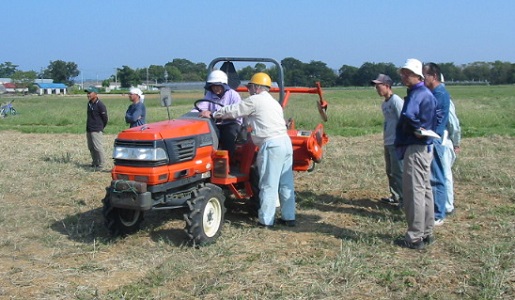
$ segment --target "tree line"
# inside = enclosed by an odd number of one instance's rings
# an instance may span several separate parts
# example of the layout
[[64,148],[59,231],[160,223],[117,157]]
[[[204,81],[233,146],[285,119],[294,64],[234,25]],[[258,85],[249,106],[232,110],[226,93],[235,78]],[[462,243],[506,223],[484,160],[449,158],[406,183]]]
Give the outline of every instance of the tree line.
[[[313,86],[318,80],[324,87],[347,86],[366,86],[380,73],[389,75],[393,81],[400,84],[400,77],[398,73],[398,67],[391,63],[380,63],[366,62],[359,67],[344,65],[338,70],[331,69],[323,61],[313,61],[306,63],[291,57],[280,60],[283,67],[285,86]],[[123,89],[145,83],[150,84],[158,84],[170,82],[181,82],[204,81],[207,75],[207,65],[203,63],[195,63],[185,59],[177,58],[163,65],[151,65],[145,68],[138,68],[134,69],[126,65],[116,69],[116,73],[103,81],[102,85],[107,87],[113,82],[118,81]],[[492,84],[515,84],[515,63],[495,61],[493,62],[476,62],[460,65],[452,63],[438,63],[447,82],[465,83],[476,82],[482,82]],[[29,86],[39,78],[51,78],[55,82],[64,83],[70,86],[74,84],[75,78],[81,74],[76,63],[57,60],[49,63],[48,67],[39,72],[18,70],[18,66],[10,62],[0,63],[0,78],[11,78],[16,84]],[[262,63],[257,63],[253,66],[247,66],[237,71],[241,80],[249,79],[255,72],[265,72],[271,75],[272,79],[277,79],[278,71],[275,66],[269,67]]]

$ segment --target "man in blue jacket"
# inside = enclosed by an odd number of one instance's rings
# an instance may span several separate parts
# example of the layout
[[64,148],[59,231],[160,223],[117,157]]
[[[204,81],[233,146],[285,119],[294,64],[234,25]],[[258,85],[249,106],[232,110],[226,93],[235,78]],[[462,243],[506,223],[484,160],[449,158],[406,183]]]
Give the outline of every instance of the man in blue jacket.
[[433,196],[430,181],[431,174],[430,168],[433,157],[433,138],[419,134],[421,129],[435,130],[436,122],[436,100],[432,93],[424,84],[423,80],[422,63],[416,59],[408,59],[405,64],[400,70],[401,80],[408,88],[407,94],[396,129],[395,145],[399,159],[403,159],[403,172],[402,181],[404,205],[404,211],[408,225],[404,239],[398,241],[399,245],[413,249],[422,249],[433,242],[434,210]]
[[450,159],[445,159],[447,149],[443,143],[444,133],[449,121],[450,96],[444,86],[440,81],[441,73],[439,66],[434,63],[426,63],[423,68],[423,73],[425,78],[424,83],[430,89],[437,100],[437,106],[436,110],[437,116],[437,123],[435,132],[443,138],[434,140],[434,158],[431,165],[431,183],[433,190],[435,221],[435,226],[442,225],[446,216],[446,204],[448,199],[445,173],[446,169],[450,169]]
[[129,92],[129,99],[132,104],[128,108],[125,115],[125,121],[130,124],[130,128],[131,128],[143,125],[146,123],[146,109],[144,104],[142,100],[143,99],[143,95],[142,91],[138,88],[131,88]]

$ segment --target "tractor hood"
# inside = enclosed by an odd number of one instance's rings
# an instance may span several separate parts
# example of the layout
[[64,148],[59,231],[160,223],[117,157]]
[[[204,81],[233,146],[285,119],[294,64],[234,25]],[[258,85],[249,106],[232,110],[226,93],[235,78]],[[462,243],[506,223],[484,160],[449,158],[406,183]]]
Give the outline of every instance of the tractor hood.
[[127,129],[119,133],[117,138],[124,140],[155,140],[175,138],[186,137],[209,133],[212,133],[212,127],[209,120],[196,118],[197,119],[179,119],[156,122],[147,124],[140,126]]

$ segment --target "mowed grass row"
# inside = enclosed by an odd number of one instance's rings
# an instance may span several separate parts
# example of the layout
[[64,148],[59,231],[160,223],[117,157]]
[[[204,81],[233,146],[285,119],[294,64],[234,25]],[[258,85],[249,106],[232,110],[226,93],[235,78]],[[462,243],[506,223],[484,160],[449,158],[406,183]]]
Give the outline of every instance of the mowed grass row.
[[[487,136],[495,134],[515,136],[515,86],[450,86],[448,88],[456,105],[458,115],[462,124],[464,137],[472,137]],[[85,96],[35,96],[17,97],[14,103],[19,115],[0,120],[0,130],[12,129],[27,133],[84,133],[85,129],[87,100]],[[329,135],[356,136],[378,133],[382,131],[383,118],[380,109],[381,100],[373,88],[341,89],[326,89],[323,95],[329,104],[328,115],[330,120],[324,125]],[[312,130],[320,120],[316,107],[317,95],[293,94],[285,113],[285,118],[294,118],[297,128]],[[100,95],[101,100],[107,105],[110,121],[104,133],[115,134],[128,127],[124,120],[124,114],[129,104],[128,97],[121,95]],[[180,116],[193,108],[193,102],[203,96],[203,91],[173,92],[173,102],[170,110],[172,118]],[[147,122],[166,120],[168,116],[166,108],[161,106],[159,94],[148,94],[145,103],[147,110]],[[394,91],[403,98],[407,92],[404,87],[395,87]],[[4,95],[1,101],[6,102],[11,100]],[[246,93],[241,97],[248,97]]]

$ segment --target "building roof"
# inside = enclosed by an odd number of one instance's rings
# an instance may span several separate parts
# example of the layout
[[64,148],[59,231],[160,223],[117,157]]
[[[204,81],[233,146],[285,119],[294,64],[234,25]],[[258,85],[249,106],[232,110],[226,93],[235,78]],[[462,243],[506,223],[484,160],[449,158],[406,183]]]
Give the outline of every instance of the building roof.
[[12,89],[16,88],[16,85],[13,83],[5,83],[2,85],[6,88],[10,88]]
[[46,89],[66,89],[67,87],[65,84],[61,83],[36,83],[36,84],[39,88]]

